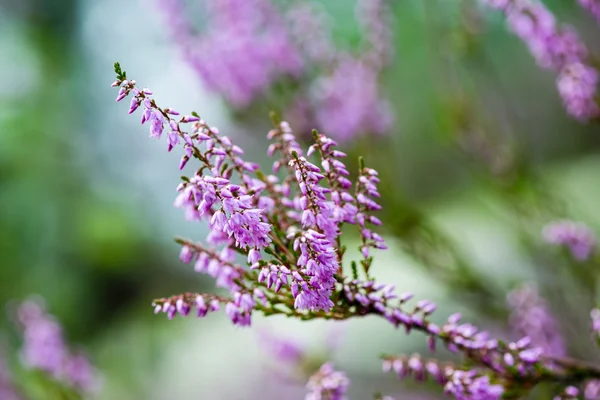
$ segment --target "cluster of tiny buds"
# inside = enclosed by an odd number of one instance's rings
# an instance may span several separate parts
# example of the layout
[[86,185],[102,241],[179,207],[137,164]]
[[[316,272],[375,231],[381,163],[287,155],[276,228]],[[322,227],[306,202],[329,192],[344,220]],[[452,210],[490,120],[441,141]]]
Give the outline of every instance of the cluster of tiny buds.
[[155,314],[161,313],[166,313],[169,319],[173,318],[178,314],[185,316],[189,315],[192,309],[195,309],[197,317],[204,317],[210,312],[218,312],[221,308],[221,302],[225,302],[221,299],[220,299],[215,296],[186,293],[186,294],[179,295],[164,299],[158,299],[153,302],[154,310]]
[[384,358],[382,365],[383,372],[389,372],[393,370],[400,378],[404,378],[411,376],[418,381],[422,381],[429,378],[442,385],[446,383],[453,370],[453,366],[448,363],[442,363],[437,360],[426,360],[417,354],[406,357],[388,357]]
[[[266,266],[262,267],[257,278],[259,283],[266,283],[267,288],[270,289],[275,285],[274,292],[279,292],[283,285],[288,285],[290,276],[293,276],[296,282],[305,281],[298,271],[290,271],[286,266],[282,265],[269,264]],[[292,286],[292,290],[298,291],[298,284]],[[253,265],[251,268],[258,268],[258,263]],[[293,296],[296,297],[297,293]]]
[[310,392],[306,395],[305,400],[322,400],[326,399],[333,400],[347,400],[346,393],[350,382],[346,375],[342,372],[336,371],[330,363],[324,363],[316,373],[311,376],[307,384],[307,388]]
[[504,392],[504,386],[492,383],[489,376],[480,374],[477,370],[453,370],[448,376],[448,380],[444,388],[445,393],[453,396],[458,400],[500,400]]
[[384,358],[382,366],[384,372],[394,371],[400,378],[412,377],[418,381],[429,379],[444,387],[445,393],[453,395],[458,399],[471,400],[493,400],[500,399],[504,391],[501,385],[491,383],[489,376],[480,374],[475,370],[466,371],[457,369],[451,364],[446,362],[444,363],[437,360],[423,360],[420,355],[416,354],[408,357],[388,357]]

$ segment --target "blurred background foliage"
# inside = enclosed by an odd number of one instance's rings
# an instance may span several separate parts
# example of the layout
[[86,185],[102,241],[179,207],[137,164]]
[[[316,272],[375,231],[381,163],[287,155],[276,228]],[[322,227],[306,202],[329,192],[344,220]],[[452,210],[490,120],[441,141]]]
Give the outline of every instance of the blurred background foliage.
[[[206,227],[190,225],[171,204],[178,179],[177,156],[168,154],[116,105],[108,83],[113,79],[112,62],[118,59],[135,79],[154,90],[157,98],[179,110],[195,110],[235,138],[247,150],[248,158],[267,166],[264,137],[269,128],[268,111],[273,104],[259,103],[244,112],[230,110],[221,99],[204,90],[169,38],[156,7],[147,1],[37,0],[0,0],[0,303],[8,305],[0,326],[10,349],[20,346],[10,316],[12,302],[39,293],[63,324],[70,339],[85,346],[105,378],[101,399],[195,399],[301,398],[302,387],[271,381],[263,371],[266,354],[258,346],[254,331],[234,329],[219,315],[205,321],[165,319],[153,316],[149,304],[153,298],[185,291],[212,291],[212,283],[179,264],[173,236],[179,234],[199,238]],[[354,161],[360,153],[381,174],[384,211],[380,214],[391,249],[375,256],[374,276],[441,303],[440,317],[459,309],[494,332],[508,335],[506,293],[519,281],[536,281],[564,325],[572,356],[598,359],[587,342],[587,314],[597,289],[589,283],[598,264],[578,265],[541,242],[540,229],[548,221],[569,216],[599,226],[600,129],[597,124],[583,125],[566,117],[554,85],[554,75],[539,69],[520,41],[508,33],[499,15],[480,10],[475,1],[429,0],[425,1],[392,1],[395,59],[383,74],[381,86],[392,103],[396,122],[388,136],[359,138],[343,147]],[[402,384],[379,373],[378,353],[411,353],[425,348],[425,340],[416,334],[409,337],[377,320],[345,322],[341,348],[333,358],[353,379],[351,395],[364,399],[377,390],[402,396],[424,386],[409,382]],[[573,1],[547,0],[547,5],[564,21],[575,25],[590,49],[600,55],[600,28]],[[322,2],[331,17],[336,42],[355,46],[357,33],[352,1],[334,0]],[[257,318],[257,325],[302,338],[317,353],[322,335],[331,325]]]

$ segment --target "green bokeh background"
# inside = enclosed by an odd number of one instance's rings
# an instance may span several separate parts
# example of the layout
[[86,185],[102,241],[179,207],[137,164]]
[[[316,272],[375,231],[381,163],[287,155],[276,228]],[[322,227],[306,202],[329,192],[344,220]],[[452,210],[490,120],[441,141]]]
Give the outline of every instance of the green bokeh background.
[[[185,222],[182,213],[172,207],[178,176],[178,154],[168,154],[164,143],[149,140],[137,117],[127,118],[125,106],[114,102],[112,62],[118,60],[141,85],[152,88],[160,102],[180,110],[195,110],[246,148],[247,157],[268,166],[263,144],[269,125],[268,114],[236,115],[216,96],[205,91],[170,39],[152,2],[106,0],[0,0],[0,304],[7,304],[0,326],[9,349],[16,350],[20,344],[10,317],[13,303],[34,294],[44,296],[51,312],[59,318],[70,341],[83,345],[104,376],[104,388],[99,399],[206,399],[303,398],[301,385],[285,385],[270,378],[268,354],[258,347],[257,331],[233,328],[221,315],[198,321],[192,318],[171,320],[151,314],[151,299],[186,291],[211,291],[213,283],[178,262],[174,235],[202,238],[206,228]],[[374,276],[441,303],[439,319],[458,309],[497,332],[506,333],[506,322],[486,314],[485,308],[450,291],[408,254],[404,245],[415,210],[456,242],[471,264],[505,292],[513,282],[529,278],[551,283],[556,270],[547,265],[563,263],[541,243],[523,241],[527,230],[515,223],[514,201],[530,208],[526,198],[539,179],[566,204],[569,214],[599,227],[600,124],[582,125],[566,117],[554,85],[554,73],[539,69],[520,41],[507,32],[499,15],[489,12],[478,14],[466,25],[461,9],[465,2],[457,0],[392,1],[395,45],[394,63],[384,72],[382,87],[392,102],[397,122],[388,138],[362,138],[344,147],[353,157],[362,152],[368,165],[381,170],[390,250],[376,255]],[[436,389],[408,382],[403,386],[392,377],[380,375],[379,353],[410,353],[425,349],[425,339],[416,333],[408,337],[382,321],[367,319],[345,323],[334,361],[353,378],[352,397],[363,399],[378,389],[402,398],[423,387],[435,397]],[[514,181],[513,200],[455,145],[461,113],[490,121],[504,142],[514,144],[531,174]],[[561,19],[576,26],[589,48],[600,55],[600,27],[572,1],[546,1]],[[256,325],[300,338],[317,354],[331,325],[256,318]],[[325,5],[334,20],[333,32],[340,45],[354,45],[358,35],[353,14],[353,1],[329,0]],[[586,347],[574,339],[571,352],[595,358]],[[571,326],[585,327],[585,309]],[[465,107],[459,89],[477,102]],[[345,235],[351,249],[356,239],[350,232]]]

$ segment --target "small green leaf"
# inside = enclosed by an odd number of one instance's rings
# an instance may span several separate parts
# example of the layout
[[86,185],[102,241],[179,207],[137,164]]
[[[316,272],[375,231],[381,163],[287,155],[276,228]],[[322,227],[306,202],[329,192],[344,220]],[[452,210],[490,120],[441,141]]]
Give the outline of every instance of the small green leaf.
[[269,116],[275,126],[279,126],[280,125],[280,121],[278,117],[276,112],[272,110],[269,112]]
[[358,270],[356,261],[352,261],[351,263],[352,275],[354,280],[357,280],[358,278]]
[[315,129],[313,129],[312,132],[313,137],[315,141],[318,141],[319,137],[318,131]]

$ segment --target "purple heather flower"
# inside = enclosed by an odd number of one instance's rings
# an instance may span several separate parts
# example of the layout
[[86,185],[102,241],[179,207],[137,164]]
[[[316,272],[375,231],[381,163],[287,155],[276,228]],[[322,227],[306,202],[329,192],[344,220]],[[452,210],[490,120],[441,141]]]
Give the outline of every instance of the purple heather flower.
[[350,383],[349,379],[347,377],[343,372],[335,371],[333,367],[330,363],[326,363],[320,367],[320,368],[315,374],[311,376],[307,384],[307,388],[309,392],[304,399],[308,400],[347,400],[346,392]]
[[[244,271],[241,266],[234,264],[235,258],[235,254],[231,247],[225,247],[219,252],[208,249],[199,244],[195,244],[193,249],[189,246],[183,246],[181,253],[186,255],[186,257],[181,256],[179,257],[187,263],[194,261],[194,271],[209,275],[216,279],[216,286],[228,289],[231,293],[235,293],[239,291],[241,287],[235,281],[243,276]],[[191,255],[187,255],[189,252]]]
[[545,300],[539,296],[537,288],[531,284],[525,284],[510,292],[507,297],[508,303],[512,310],[509,318],[510,324],[515,334],[521,337],[527,336],[530,340],[531,344],[542,349],[545,354],[553,356],[562,356],[566,355],[566,350],[564,341],[560,333],[558,324]]
[[210,312],[218,312],[221,308],[221,303],[226,303],[226,309],[229,302],[234,304],[227,311],[228,316],[232,319],[234,323],[243,326],[250,325],[251,312],[239,304],[236,304],[229,300],[217,297],[213,295],[205,295],[191,293],[154,300],[153,304],[155,314],[161,313],[166,313],[169,319],[173,318],[178,314],[185,316],[189,315],[195,309],[197,318],[203,318]]
[[600,1],[598,0],[578,0],[578,3],[591,14],[600,24]]
[[544,228],[542,233],[545,240],[549,243],[557,245],[565,246],[576,260],[583,261],[587,260],[591,255],[595,247],[596,241],[595,235],[589,227],[582,223],[566,220],[561,221],[556,221],[549,224]]
[[268,353],[274,356],[278,362],[294,366],[298,365],[304,356],[304,350],[299,344],[291,339],[278,336],[265,329],[266,330],[260,330],[259,335],[262,344],[267,349]]
[[458,400],[498,400],[502,398],[504,388],[500,385],[491,383],[489,376],[485,375],[480,375],[474,370],[465,371],[461,370],[455,370],[450,373],[448,377],[448,381],[445,386],[445,393],[452,395]]
[[63,338],[62,329],[58,323],[52,317],[48,315],[40,304],[32,301],[22,303],[18,310],[18,316],[23,328],[23,346],[22,353],[24,363],[30,368],[42,370],[54,378],[82,391],[87,392],[95,390],[97,382],[94,369],[86,358],[80,354],[71,354]]

